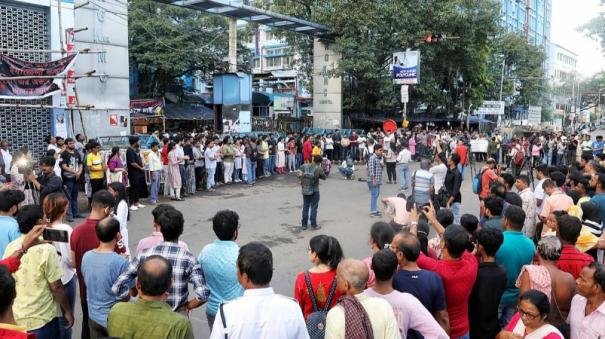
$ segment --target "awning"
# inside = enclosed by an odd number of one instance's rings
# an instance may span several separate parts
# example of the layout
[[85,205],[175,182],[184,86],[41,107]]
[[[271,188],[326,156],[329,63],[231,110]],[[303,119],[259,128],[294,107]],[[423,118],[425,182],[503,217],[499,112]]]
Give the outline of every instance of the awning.
[[190,104],[167,104],[164,108],[165,116],[167,120],[214,120],[214,112],[208,108],[202,105]]
[[270,106],[270,105],[272,101],[269,95],[265,93],[259,92],[253,92],[252,95],[252,102],[253,106],[257,107],[260,106]]

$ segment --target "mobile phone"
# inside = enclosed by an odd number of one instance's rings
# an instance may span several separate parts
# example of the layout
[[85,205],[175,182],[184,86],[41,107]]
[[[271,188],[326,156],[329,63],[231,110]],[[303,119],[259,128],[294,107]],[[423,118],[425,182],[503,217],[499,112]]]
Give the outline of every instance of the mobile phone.
[[68,241],[68,232],[64,230],[51,229],[47,228],[43,230],[43,239],[49,241],[58,242],[62,242],[67,243]]

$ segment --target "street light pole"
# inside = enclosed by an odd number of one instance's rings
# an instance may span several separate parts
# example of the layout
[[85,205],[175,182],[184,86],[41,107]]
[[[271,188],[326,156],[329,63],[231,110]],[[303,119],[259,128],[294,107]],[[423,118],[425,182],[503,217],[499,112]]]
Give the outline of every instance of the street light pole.
[[[499,101],[502,102],[503,96],[503,87],[504,75],[506,64],[506,59],[504,55],[502,55],[502,64],[501,75],[500,84]],[[497,124],[498,128],[500,128],[502,119],[501,115],[498,115],[498,120]]]

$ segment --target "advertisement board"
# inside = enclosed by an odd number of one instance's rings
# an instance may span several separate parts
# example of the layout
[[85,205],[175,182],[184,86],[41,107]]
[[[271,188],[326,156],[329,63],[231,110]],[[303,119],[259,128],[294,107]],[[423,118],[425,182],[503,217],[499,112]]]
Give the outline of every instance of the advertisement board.
[[490,115],[504,115],[504,109],[505,105],[504,101],[484,101],[482,105],[478,108],[476,112],[477,114]]
[[536,126],[541,124],[541,115],[542,107],[540,106],[529,106],[528,109],[528,113],[527,120],[529,125]]
[[393,76],[393,80],[395,84],[407,85],[414,84],[419,84],[420,74],[420,51],[406,51],[404,52],[398,52],[393,54],[392,72]]

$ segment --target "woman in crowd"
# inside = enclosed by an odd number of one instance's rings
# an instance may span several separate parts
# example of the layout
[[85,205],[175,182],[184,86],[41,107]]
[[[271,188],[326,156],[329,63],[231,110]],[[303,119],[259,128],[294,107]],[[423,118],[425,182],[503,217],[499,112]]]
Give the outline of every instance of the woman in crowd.
[[234,159],[235,153],[234,149],[232,145],[232,140],[230,136],[226,136],[223,140],[223,144],[220,149],[220,153],[222,157],[224,169],[224,184],[231,184],[232,182],[234,167]]
[[372,255],[377,252],[382,249],[389,248],[390,244],[393,240],[394,234],[393,228],[388,223],[384,222],[377,222],[372,225],[370,233],[369,243],[372,253],[373,254],[362,261],[367,265],[369,271],[369,275],[367,284],[367,288],[373,287],[375,283],[375,277],[374,273],[371,269]]
[[123,249],[127,256],[130,256],[128,230],[127,225],[129,218],[129,212],[126,189],[124,185],[118,182],[115,182],[108,185],[108,190],[113,196],[116,202],[114,213],[114,217],[118,220],[120,224],[120,228],[121,240],[118,244],[118,247]]
[[571,301],[574,295],[576,284],[572,275],[557,268],[557,262],[561,255],[562,245],[559,239],[554,236],[545,236],[539,241],[537,249],[538,265],[524,265],[518,278],[516,284],[521,294],[531,289],[543,292],[549,299],[551,306],[551,312],[549,316],[549,322],[563,332],[565,332],[565,323],[571,305]]
[[19,206],[23,206],[31,204],[35,204],[35,197],[34,199],[35,188],[31,182],[26,177],[25,173],[22,173],[25,168],[33,165],[32,155],[28,147],[21,147],[13,156],[12,165],[10,169],[11,177],[11,181],[13,184],[13,189],[22,191],[25,196],[25,200]]
[[385,150],[385,154],[384,157],[386,165],[386,170],[388,178],[388,184],[396,184],[396,173],[397,157],[397,153],[395,149],[395,143],[391,143],[391,147]]
[[167,149],[168,151],[169,168],[168,169],[169,174],[166,180],[170,180],[169,186],[173,189],[170,193],[171,200],[182,201],[181,195],[181,191],[182,183],[179,168],[179,160],[175,148],[176,144],[174,142],[170,142]]
[[[64,290],[72,309],[74,308],[75,303],[77,280],[74,263],[72,261],[70,242],[71,234],[73,230],[71,226],[64,223],[68,208],[68,198],[62,193],[52,193],[45,197],[43,204],[43,212],[46,219],[50,224],[49,228],[67,232],[67,242],[52,242],[60,256],[61,267],[63,272],[61,280]],[[63,316],[59,319],[61,324],[60,329],[62,339],[67,339],[71,338],[71,329],[67,327],[68,322]]]
[[203,180],[204,176],[205,165],[204,158],[204,151],[203,146],[205,142],[203,137],[198,137],[195,141],[193,149],[193,155],[195,170],[195,189],[198,191],[203,191],[204,184]]
[[331,134],[328,134],[325,138],[325,152],[329,160],[332,161],[334,160],[333,156],[334,148],[334,142]]
[[296,139],[294,138],[290,138],[287,145],[288,157],[288,171],[291,173],[296,171],[296,158],[297,152]]
[[244,148],[242,144],[242,140],[241,138],[237,138],[234,145],[233,146],[235,154],[234,157],[234,182],[239,184],[242,180],[242,171],[244,155]]
[[411,154],[411,158],[414,160],[418,160],[416,158],[416,143],[417,145],[415,133],[413,133],[409,139],[408,142],[408,146]]
[[[336,269],[338,265],[343,258],[343,253],[338,240],[331,236],[323,235],[317,235],[310,239],[308,251],[309,259],[313,266],[307,271],[299,273],[295,281],[294,292],[294,297],[299,304],[306,319],[309,314],[322,309],[329,302],[329,308],[333,307],[341,295],[336,286]],[[313,296],[312,298],[308,290],[312,291]]]
[[111,154],[108,160],[108,166],[109,172],[108,183],[118,182],[122,183],[126,186],[127,178],[127,172],[126,167],[123,162],[120,156],[120,148],[116,146],[111,149]]
[[498,334],[497,339],[517,339],[521,338],[530,339],[563,339],[564,337],[555,326],[552,325],[547,321],[550,313],[550,304],[547,295],[537,290],[528,290],[520,296],[517,311],[503,331]]
[[283,137],[279,137],[277,142],[276,155],[276,172],[280,174],[281,174],[285,173],[286,161],[286,148],[284,143],[284,139]]

